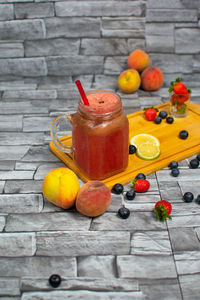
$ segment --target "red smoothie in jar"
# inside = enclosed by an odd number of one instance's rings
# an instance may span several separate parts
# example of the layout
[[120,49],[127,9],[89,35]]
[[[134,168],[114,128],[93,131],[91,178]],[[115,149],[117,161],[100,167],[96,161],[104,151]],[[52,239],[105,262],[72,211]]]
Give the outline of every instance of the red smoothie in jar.
[[78,167],[91,179],[101,180],[111,176],[124,170],[128,164],[129,140],[129,127],[128,120],[123,111],[119,95],[106,91],[94,91],[88,93],[87,96],[90,106],[85,105],[80,101],[77,113],[74,114],[72,118],[73,128],[72,136],[73,158]]

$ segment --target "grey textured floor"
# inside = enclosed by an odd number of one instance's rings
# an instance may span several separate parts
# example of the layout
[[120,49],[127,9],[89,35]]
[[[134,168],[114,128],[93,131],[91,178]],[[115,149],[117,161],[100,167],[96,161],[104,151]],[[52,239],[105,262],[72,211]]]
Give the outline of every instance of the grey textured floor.
[[[73,112],[77,106],[78,94],[74,83],[58,84],[30,84],[19,81],[11,83],[0,83],[0,224],[0,296],[1,300],[70,299],[132,299],[199,300],[200,290],[200,207],[194,202],[188,204],[183,202],[182,197],[186,191],[192,191],[196,197],[200,192],[200,168],[192,170],[187,166],[191,158],[180,163],[180,174],[178,178],[171,177],[168,168],[147,176],[152,186],[146,194],[137,195],[133,202],[122,200],[121,196],[113,195],[111,205],[105,214],[97,218],[86,218],[72,209],[67,211],[60,209],[43,199],[42,190],[42,182],[46,173],[53,168],[64,166],[49,150],[49,128],[56,115]],[[122,96],[124,109],[127,114],[137,111],[144,107],[165,102],[168,95],[167,89],[163,88],[153,93],[139,91],[135,94]],[[160,198],[170,200],[173,206],[172,219],[164,223],[157,222],[152,215],[154,204]],[[94,83],[90,75],[81,78],[86,90],[105,86],[105,77],[97,77]],[[115,215],[122,201],[126,201],[126,205],[131,211],[130,217],[125,221]],[[53,290],[48,283],[48,277],[54,273],[60,274],[63,280],[59,288]],[[200,89],[194,87],[192,101],[200,104]],[[114,89],[116,83],[110,79],[106,84],[110,89]]]

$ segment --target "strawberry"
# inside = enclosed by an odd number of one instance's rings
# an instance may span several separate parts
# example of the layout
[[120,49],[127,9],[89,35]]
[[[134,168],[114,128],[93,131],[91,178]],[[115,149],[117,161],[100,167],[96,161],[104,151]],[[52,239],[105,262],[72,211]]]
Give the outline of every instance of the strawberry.
[[188,94],[189,93],[186,87],[182,82],[177,82],[179,83],[176,83],[173,87],[174,92],[177,94]]
[[135,191],[136,192],[140,192],[140,193],[148,191],[149,187],[150,189],[150,185],[149,181],[148,181],[145,179],[135,179],[132,181],[133,187],[133,188]]
[[172,104],[175,103],[176,103],[177,99],[176,100],[176,95],[174,94],[171,95],[171,100]]
[[188,99],[189,101],[189,93],[187,94],[175,94],[171,95],[171,100],[172,104],[175,103],[183,103],[187,101]]
[[185,95],[191,93],[191,90],[187,88],[183,82],[181,80],[183,79],[179,78],[176,78],[175,82],[171,82],[170,84],[171,86],[168,91],[170,92],[174,91],[174,93],[180,95],[180,94]]
[[161,201],[158,201],[155,205],[154,211],[156,214],[157,219],[162,221],[164,222],[167,218],[171,219],[171,218],[170,214],[172,210],[172,206],[171,206],[170,202],[163,200],[159,200]]
[[153,107],[145,108],[144,107],[145,115],[145,116],[148,121],[152,121],[156,118],[158,110],[158,109],[152,106]]

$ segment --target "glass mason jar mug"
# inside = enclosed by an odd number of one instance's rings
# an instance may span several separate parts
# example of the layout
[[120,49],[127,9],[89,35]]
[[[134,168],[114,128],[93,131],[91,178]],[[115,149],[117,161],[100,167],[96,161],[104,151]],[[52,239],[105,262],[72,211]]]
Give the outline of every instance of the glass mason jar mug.
[[[120,96],[114,92],[101,90],[87,92],[87,96],[90,106],[85,105],[80,99],[77,112],[69,116],[66,115],[57,117],[51,127],[51,135],[54,145],[60,150],[66,153],[71,153],[74,162],[83,173],[92,180],[102,180],[125,170],[128,164],[129,144],[129,125],[127,117],[123,111]],[[66,146],[60,141],[57,133],[58,129],[65,122],[71,122],[72,130],[72,147]]]

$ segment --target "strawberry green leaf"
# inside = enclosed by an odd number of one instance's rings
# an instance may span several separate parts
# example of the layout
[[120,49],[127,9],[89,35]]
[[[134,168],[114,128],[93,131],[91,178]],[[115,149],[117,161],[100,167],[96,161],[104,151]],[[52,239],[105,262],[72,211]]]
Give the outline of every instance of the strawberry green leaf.
[[170,87],[168,90],[169,94],[170,93],[173,91],[173,87]]
[[154,107],[152,105],[151,107],[147,107],[142,110],[146,111],[148,109],[153,109]]
[[186,107],[187,107],[185,103],[184,105],[182,105],[178,111],[178,113],[183,114],[186,112]]
[[134,191],[135,187],[135,186],[137,179],[135,179],[131,181],[132,184],[131,189],[133,189]]
[[167,211],[164,206],[165,205],[160,204],[154,209],[155,214],[156,212],[156,216],[157,220],[159,220],[163,222],[166,221],[167,217],[169,219],[171,219],[171,215],[170,217],[167,213]]

